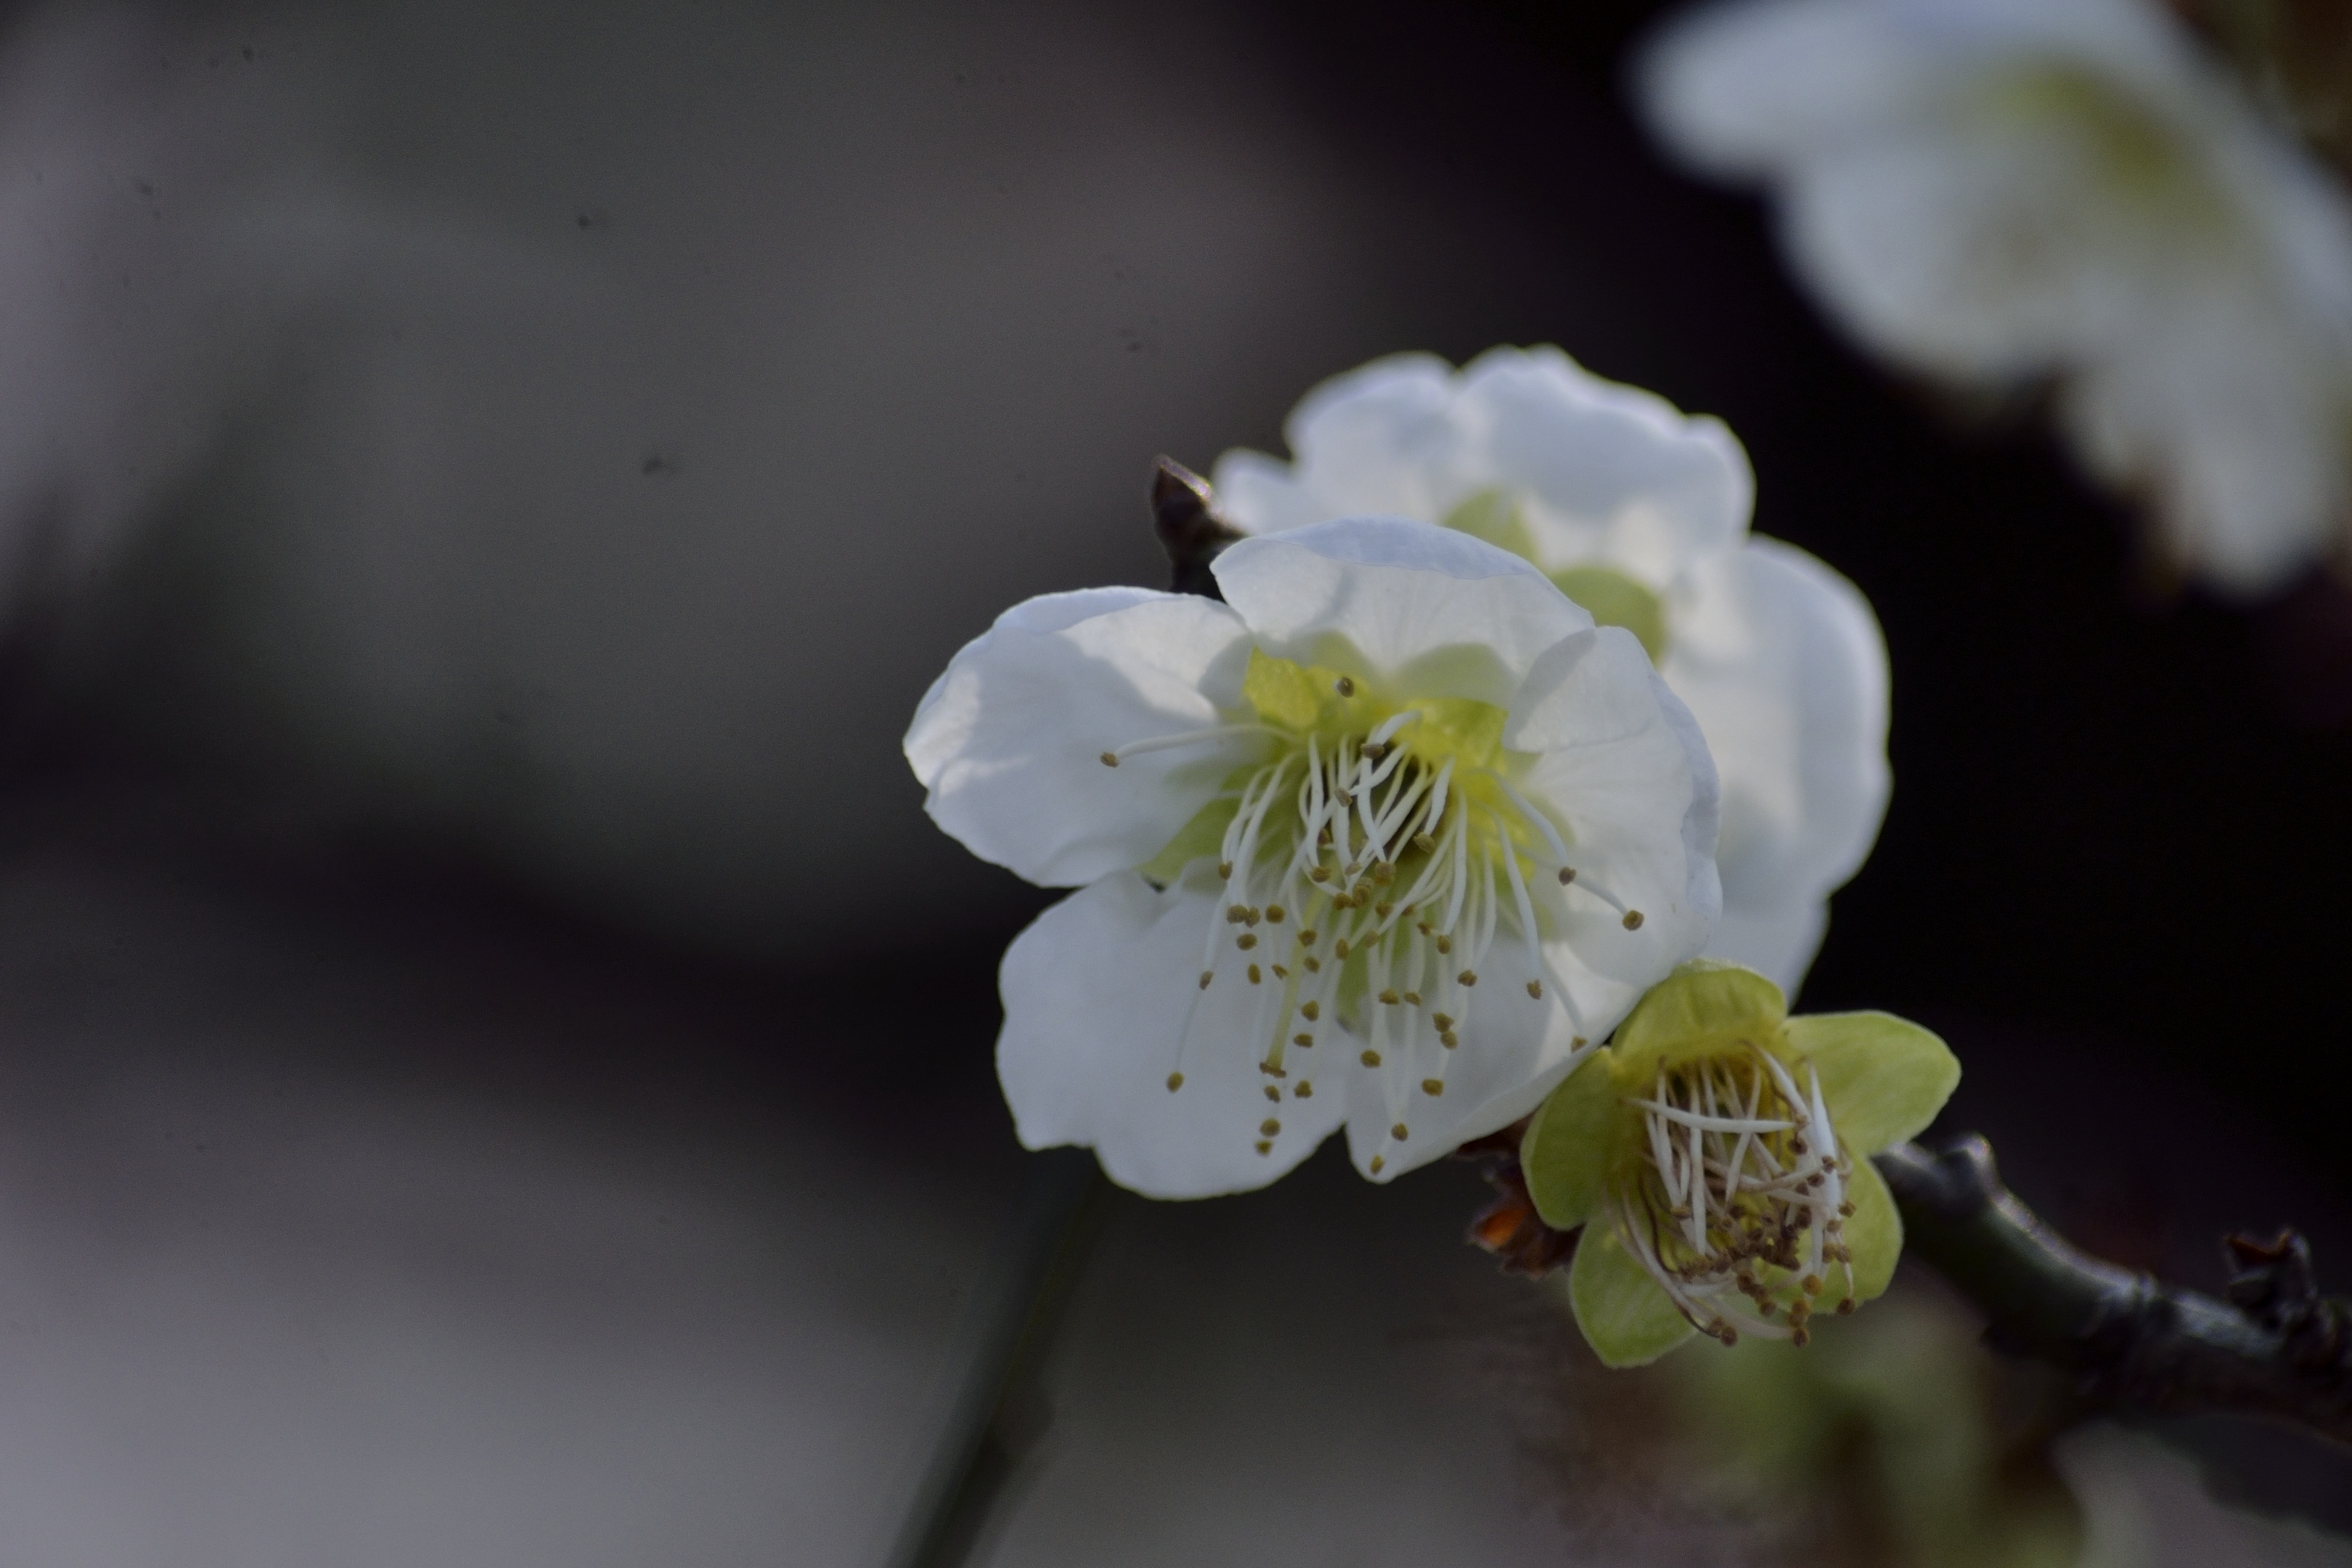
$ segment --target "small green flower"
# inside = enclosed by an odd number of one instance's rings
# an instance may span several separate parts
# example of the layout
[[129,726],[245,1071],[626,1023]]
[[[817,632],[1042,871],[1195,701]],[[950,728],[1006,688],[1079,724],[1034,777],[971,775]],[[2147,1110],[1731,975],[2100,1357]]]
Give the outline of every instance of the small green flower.
[[1526,1179],[1538,1215],[1554,1228],[1586,1227],[1570,1272],[1570,1293],[1580,1329],[1603,1362],[1615,1367],[1647,1363],[1700,1331],[1731,1344],[1743,1331],[1806,1342],[1808,1319],[1819,1309],[1846,1312],[1886,1289],[1901,1247],[1902,1227],[1891,1196],[1867,1157],[1926,1128],[1957,1085],[1959,1064],[1937,1036],[1900,1019],[1875,1012],[1789,1017],[1781,989],[1752,970],[1704,960],[1685,963],[1649,992],[1605,1046],[1559,1085],[1532,1119],[1520,1147]]

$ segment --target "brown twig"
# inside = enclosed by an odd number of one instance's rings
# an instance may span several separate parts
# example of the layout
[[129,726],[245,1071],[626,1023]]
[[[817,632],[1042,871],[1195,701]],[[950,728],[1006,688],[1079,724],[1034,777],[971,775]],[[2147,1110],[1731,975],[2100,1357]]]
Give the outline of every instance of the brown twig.
[[1989,1143],[1972,1134],[1935,1154],[1915,1144],[1901,1144],[1874,1157],[1903,1214],[1907,1254],[1933,1267],[1987,1315],[1987,1339],[1997,1350],[2057,1365],[2075,1374],[2090,1408],[2138,1415],[2239,1414],[2281,1418],[2340,1441],[2352,1441],[2352,1308],[2317,1293],[2307,1244],[2289,1231],[2268,1242],[2233,1236],[2227,1243],[2236,1272],[2224,1300],[2169,1286],[2082,1253],[2045,1225],[2000,1183]]

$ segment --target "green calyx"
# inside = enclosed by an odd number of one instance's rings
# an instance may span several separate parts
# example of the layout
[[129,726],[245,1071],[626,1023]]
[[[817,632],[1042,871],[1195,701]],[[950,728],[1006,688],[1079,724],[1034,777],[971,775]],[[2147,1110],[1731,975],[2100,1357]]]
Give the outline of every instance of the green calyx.
[[1728,1340],[1745,1331],[1804,1339],[1814,1309],[1844,1310],[1884,1291],[1901,1246],[1900,1218],[1867,1156],[1925,1128],[1958,1083],[1958,1063],[1934,1034],[1884,1013],[1787,1016],[1783,994],[1767,978],[1740,967],[1701,960],[1683,966],[1649,992],[1605,1046],[1567,1079],[1535,1114],[1521,1142],[1521,1163],[1538,1213],[1555,1228],[1587,1227],[1570,1276],[1570,1297],[1589,1342],[1613,1366],[1645,1363],[1700,1331]]
[[[1572,601],[1591,614],[1598,625],[1623,628],[1636,637],[1654,665],[1662,662],[1669,646],[1665,608],[1658,595],[1639,581],[1612,568],[1596,564],[1580,564],[1547,572],[1553,583]],[[1492,488],[1476,491],[1451,510],[1442,521],[1442,525],[1476,537],[1542,567],[1533,532],[1524,519],[1517,498],[1508,490]]]

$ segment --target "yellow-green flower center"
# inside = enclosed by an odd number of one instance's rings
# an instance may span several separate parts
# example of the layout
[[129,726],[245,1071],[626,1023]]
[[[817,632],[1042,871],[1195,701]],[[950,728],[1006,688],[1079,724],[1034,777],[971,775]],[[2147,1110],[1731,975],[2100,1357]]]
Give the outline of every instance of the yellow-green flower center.
[[1839,1311],[1851,1311],[1856,1296],[1851,1254],[1843,1237],[1844,1221],[1855,1212],[1847,1194],[1849,1158],[1841,1149],[1817,1077],[1807,1066],[1801,1088],[1789,1065],[1751,1044],[1744,1049],[1662,1064],[1647,1095],[1629,1096],[1625,1103],[1640,1116],[1639,1133],[1612,1179],[1611,1206],[1621,1239],[1696,1328],[1729,1344],[1743,1328],[1805,1342],[1808,1320],[1827,1292]]
[[[1580,868],[1567,829],[1510,781],[1526,759],[1501,745],[1507,714],[1490,704],[1458,698],[1401,698],[1360,677],[1253,653],[1244,689],[1258,722],[1197,732],[1202,737],[1254,731],[1271,742],[1266,758],[1243,769],[1141,871],[1164,886],[1212,856],[1225,892],[1207,934],[1198,983],[1204,992],[1230,972],[1256,992],[1267,1114],[1254,1134],[1259,1153],[1270,1153],[1281,1134],[1280,1102],[1316,1094],[1314,1048],[1338,1029],[1352,1037],[1329,1069],[1379,1074],[1395,1140],[1408,1140],[1413,1097],[1439,1097],[1471,1023],[1555,996],[1581,1037],[1582,1022],[1564,987],[1547,985],[1542,944],[1571,893],[1604,902],[1630,930],[1644,921]],[[1498,937],[1523,944],[1528,978],[1517,997],[1478,992],[1481,966]],[[1174,736],[1103,754],[1108,764],[1137,751],[1187,740]],[[1167,1079],[1172,1091],[1184,1083],[1181,1059]]]

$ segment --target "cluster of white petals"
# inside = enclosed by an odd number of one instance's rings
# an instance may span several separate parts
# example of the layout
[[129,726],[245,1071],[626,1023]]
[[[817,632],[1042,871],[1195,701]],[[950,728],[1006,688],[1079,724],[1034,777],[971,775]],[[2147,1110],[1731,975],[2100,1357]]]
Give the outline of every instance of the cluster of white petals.
[[1663,137],[1697,167],[1772,190],[1793,265],[1835,317],[1867,346],[1914,371],[1983,386],[2053,382],[2065,429],[2094,472],[2158,498],[2164,548],[2180,565],[2235,592],[2272,588],[2336,543],[2347,500],[2347,437],[2352,435],[2352,217],[2338,186],[2264,118],[2154,0],[1743,0],[1703,12],[1670,31],[1647,58],[1643,96]]
[[1887,802],[1887,669],[1883,640],[1866,602],[1850,583],[1802,551],[1748,533],[1754,483],[1742,448],[1717,420],[1685,416],[1655,395],[1591,376],[1556,348],[1493,350],[1460,370],[1423,353],[1385,358],[1322,384],[1301,401],[1286,426],[1294,461],[1229,451],[1213,469],[1219,507],[1236,526],[1262,536],[1357,511],[1394,513],[1475,533],[1528,559],[1599,619],[1634,628],[1703,731],[1722,782],[1721,914],[1706,952],[1764,972],[1793,995],[1822,942],[1829,894],[1853,875],[1873,845]]
[[1700,949],[1717,910],[1716,777],[1696,726],[1630,634],[1595,622],[1525,561],[1475,539],[1403,519],[1358,517],[1234,545],[1213,567],[1224,602],[1130,588],[1051,595],[1019,605],[958,655],[923,700],[905,744],[934,820],[977,854],[1038,883],[1081,889],[1037,920],[1004,957],[999,1074],[1024,1143],[1091,1145],[1114,1180],[1151,1196],[1189,1197],[1259,1186],[1288,1170],[1343,1123],[1360,1172],[1383,1181],[1527,1115],[1657,980]]

